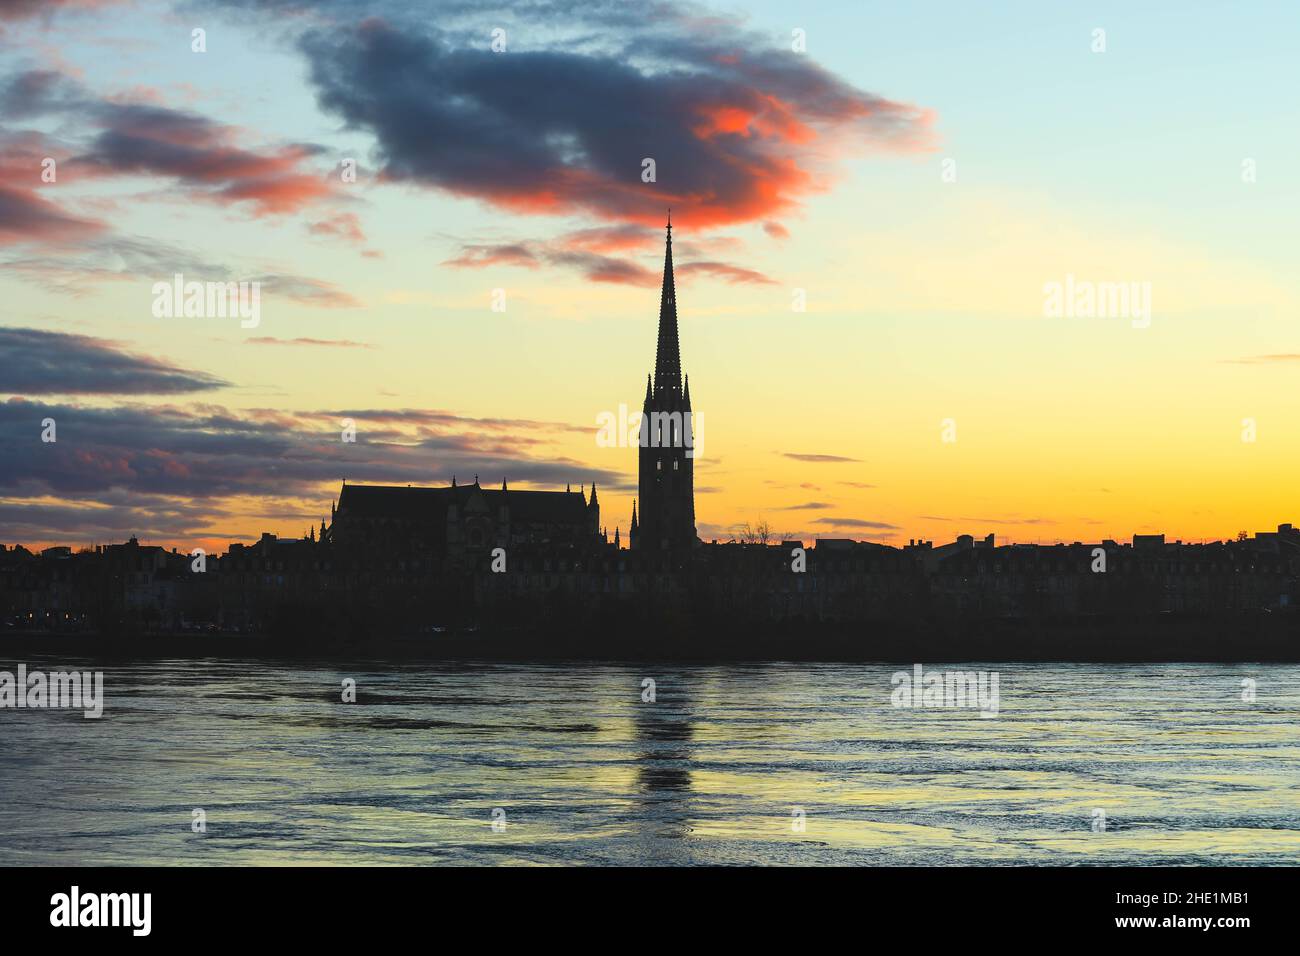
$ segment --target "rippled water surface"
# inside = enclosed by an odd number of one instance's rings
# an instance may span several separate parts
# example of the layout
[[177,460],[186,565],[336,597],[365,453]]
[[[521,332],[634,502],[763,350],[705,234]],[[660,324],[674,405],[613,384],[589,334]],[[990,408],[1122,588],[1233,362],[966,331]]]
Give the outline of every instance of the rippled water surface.
[[[491,864],[1027,864],[1043,863],[1296,864],[1300,858],[1300,667],[1271,665],[983,665],[999,672],[1000,713],[989,720],[970,709],[897,709],[890,704],[892,665],[770,664],[747,666],[456,663],[369,665],[359,669],[235,660],[169,660],[105,667],[107,706],[98,722],[69,711],[0,710],[0,864]],[[27,660],[28,669],[69,670],[74,662]],[[357,680],[357,703],[340,702],[343,679]],[[1242,678],[1256,681],[1257,700],[1242,701]],[[194,809],[206,813],[207,833],[192,832]],[[644,679],[655,680],[655,702],[642,701]]]

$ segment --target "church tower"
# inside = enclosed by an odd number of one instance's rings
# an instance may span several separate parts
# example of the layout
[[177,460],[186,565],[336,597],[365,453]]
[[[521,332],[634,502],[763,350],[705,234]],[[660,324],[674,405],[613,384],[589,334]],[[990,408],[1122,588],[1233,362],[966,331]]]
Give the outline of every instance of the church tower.
[[680,356],[672,254],[671,222],[669,217],[654,373],[647,380],[639,456],[638,496],[640,511],[634,547],[646,551],[686,548],[697,542],[694,516],[693,487],[692,427],[689,379],[683,380]]

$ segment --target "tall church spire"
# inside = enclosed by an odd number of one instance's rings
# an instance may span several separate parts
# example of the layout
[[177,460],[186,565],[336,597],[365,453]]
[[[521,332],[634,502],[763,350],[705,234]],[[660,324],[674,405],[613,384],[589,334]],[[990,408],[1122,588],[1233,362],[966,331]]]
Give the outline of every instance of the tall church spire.
[[656,393],[665,387],[680,390],[681,385],[681,371],[671,238],[671,214],[669,213],[666,238],[666,247],[655,367],[654,384]]
[[665,256],[654,373],[648,384],[638,451],[638,509],[630,537],[633,548],[656,551],[690,548],[697,540],[694,517],[693,478],[693,456],[684,439],[693,432],[688,392],[684,391],[672,251],[671,217],[666,232]]

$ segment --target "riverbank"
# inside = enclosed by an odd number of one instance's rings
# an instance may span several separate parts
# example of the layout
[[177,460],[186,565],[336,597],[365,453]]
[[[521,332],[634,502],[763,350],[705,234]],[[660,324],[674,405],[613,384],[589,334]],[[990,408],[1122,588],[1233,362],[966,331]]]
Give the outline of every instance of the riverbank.
[[838,662],[1012,661],[1109,662],[1300,662],[1300,615],[1263,613],[1219,617],[1167,614],[1046,620],[1008,619],[912,622],[884,621],[859,624],[787,623],[740,630],[717,626],[661,630],[646,627],[596,631],[540,627],[527,630],[462,629],[401,636],[358,636],[347,639],[319,640],[308,634],[253,635],[221,633],[187,633],[137,635],[67,634],[23,631],[0,634],[0,654],[9,658],[37,655],[129,659],[243,657],[274,659],[518,660],[815,661]]

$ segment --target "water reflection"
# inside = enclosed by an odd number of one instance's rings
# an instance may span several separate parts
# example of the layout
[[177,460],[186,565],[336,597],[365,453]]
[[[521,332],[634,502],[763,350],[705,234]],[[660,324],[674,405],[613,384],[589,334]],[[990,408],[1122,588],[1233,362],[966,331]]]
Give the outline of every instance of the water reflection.
[[675,674],[658,677],[654,702],[642,701],[633,712],[635,767],[635,836],[640,846],[638,855],[648,864],[663,865],[687,862],[691,849],[681,843],[691,832],[692,807],[693,703],[689,684]]
[[[1254,665],[1003,665],[1000,716],[891,708],[889,665],[676,666],[670,669],[598,665],[372,665],[356,668],[213,660],[153,662],[106,667],[106,715],[95,722],[67,712],[0,710],[0,864],[292,863],[838,863],[1293,864],[1300,859],[1300,827],[1293,796],[1300,787],[1300,667]],[[193,807],[207,808],[209,831],[200,837],[189,830]],[[358,704],[339,703],[340,680],[358,679]],[[495,806],[507,810],[510,827],[494,833],[488,816]],[[791,807],[807,809],[807,833],[791,832]],[[1265,689],[1254,702],[1240,698],[1243,676]],[[649,673],[656,681],[654,702],[642,701],[641,681]],[[1091,829],[1094,809],[1105,808],[1107,831]]]

